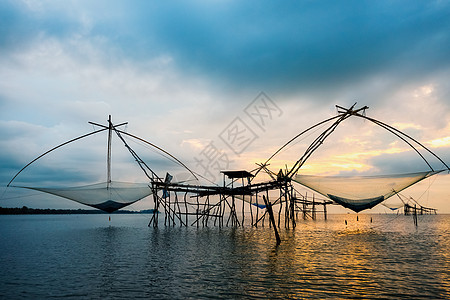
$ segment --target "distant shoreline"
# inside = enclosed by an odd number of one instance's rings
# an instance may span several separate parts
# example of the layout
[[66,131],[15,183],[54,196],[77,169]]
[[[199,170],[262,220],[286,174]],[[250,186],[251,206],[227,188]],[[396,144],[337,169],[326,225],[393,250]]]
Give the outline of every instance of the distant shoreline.
[[[41,215],[46,214],[44,215],[63,214],[109,214],[109,213],[100,210],[88,209],[39,209],[29,208],[25,206],[21,208],[6,208],[0,207],[0,215],[33,215],[37,214]],[[152,213],[155,211],[152,209],[146,209],[148,210],[135,211],[123,210],[119,210],[112,213],[111,214],[133,214],[148,213]]]
[[[45,215],[68,214],[153,214],[155,209],[149,209],[137,211],[123,210],[119,210],[112,213],[108,213],[97,209],[48,209],[50,208],[43,209],[39,209],[29,208],[25,206],[21,208],[8,208],[0,207],[0,215]],[[370,215],[383,215],[388,213],[378,212],[374,212],[372,213],[361,213],[360,216],[365,214]],[[339,214],[353,214],[348,212],[346,213],[329,213],[330,215]],[[438,215],[446,215],[450,213],[441,213]],[[393,215],[396,213],[389,213]],[[400,214],[403,215],[403,213]]]

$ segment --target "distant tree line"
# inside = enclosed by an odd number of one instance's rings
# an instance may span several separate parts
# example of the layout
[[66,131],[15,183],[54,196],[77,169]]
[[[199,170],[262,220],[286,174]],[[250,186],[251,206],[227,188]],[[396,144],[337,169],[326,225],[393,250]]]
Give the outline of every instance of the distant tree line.
[[[105,212],[100,210],[82,209],[40,209],[28,208],[26,205],[21,208],[6,208],[0,207],[0,215],[13,215],[36,214],[108,214]],[[146,209],[148,210],[135,211],[123,210],[119,210],[112,213],[113,214],[125,214],[148,213],[153,213],[153,209]]]

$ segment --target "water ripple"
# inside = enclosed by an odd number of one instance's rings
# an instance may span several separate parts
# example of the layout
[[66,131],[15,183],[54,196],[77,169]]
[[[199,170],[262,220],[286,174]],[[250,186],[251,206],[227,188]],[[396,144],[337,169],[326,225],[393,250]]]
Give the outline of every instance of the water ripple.
[[450,299],[450,215],[420,216],[418,228],[414,227],[410,218],[386,215],[360,216],[358,221],[351,215],[331,215],[328,220],[299,221],[296,229],[281,229],[282,244],[276,247],[272,229],[268,227],[248,228],[219,228],[173,227],[147,228],[148,219],[116,214],[111,223],[102,215],[68,216],[0,216],[0,298],[13,299],[19,298],[40,299],[44,298],[103,299],[143,298],[162,299],[215,299],[219,298],[258,299],[336,298],[353,299],[394,299],[413,298]]

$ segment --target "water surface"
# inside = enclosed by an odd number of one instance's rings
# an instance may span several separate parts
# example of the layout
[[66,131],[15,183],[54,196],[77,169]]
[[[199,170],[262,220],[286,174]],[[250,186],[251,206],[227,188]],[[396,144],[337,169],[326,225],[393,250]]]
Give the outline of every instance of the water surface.
[[450,215],[419,216],[419,227],[414,226],[412,217],[389,215],[360,215],[357,222],[355,214],[343,215],[329,215],[328,220],[299,220],[295,229],[281,229],[282,244],[277,247],[272,229],[267,226],[255,228],[183,227],[147,227],[149,215],[113,215],[110,222],[107,215],[38,215],[0,216],[0,298],[14,299],[21,298],[40,299],[59,298],[106,298],[110,299],[137,298],[167,299],[242,298],[246,299],[329,298],[415,298],[450,299]]

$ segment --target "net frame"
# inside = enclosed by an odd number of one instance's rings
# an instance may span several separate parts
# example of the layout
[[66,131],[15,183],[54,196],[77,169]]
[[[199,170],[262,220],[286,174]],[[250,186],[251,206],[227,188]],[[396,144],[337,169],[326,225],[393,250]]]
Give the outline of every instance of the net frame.
[[[267,159],[265,163],[261,164],[259,169],[256,174],[262,170],[266,170],[270,160],[278,154],[285,148],[300,137],[314,129],[329,122],[333,121],[331,125],[324,130],[309,146],[302,155],[291,168],[287,170],[285,174],[281,174],[286,181],[294,180],[300,170],[305,163],[311,156],[335,130],[341,123],[352,116],[358,117],[369,121],[377,125],[391,133],[411,147],[424,161],[430,169],[430,171],[422,172],[429,174],[401,188],[395,189],[385,195],[378,195],[367,198],[353,199],[324,192],[320,192],[313,188],[308,187],[314,190],[340,204],[357,212],[366,209],[371,208],[400,191],[422,180],[425,178],[443,171],[450,171],[450,167],[438,156],[428,148],[421,143],[410,136],[391,126],[378,120],[366,116],[365,111],[370,107],[366,106],[355,109],[356,103],[348,109],[337,105],[338,115],[327,119],[312,126],[303,131],[288,141]],[[436,172],[423,154],[419,151],[418,146],[422,149],[438,160],[446,168]]]
[[[135,184],[115,181],[111,180],[111,142],[113,132],[122,142],[125,148],[128,150],[151,183],[155,181],[163,181],[139,156],[128,144],[122,136],[127,136],[146,144],[167,156],[172,161],[183,167],[196,179],[198,179],[195,173],[174,156],[160,147],[137,136],[121,130],[118,127],[129,124],[127,122],[113,125],[110,114],[106,125],[90,122],[89,124],[100,127],[100,129],[94,131],[77,137],[67,141],[54,147],[35,158],[27,164],[14,175],[7,185],[7,187],[14,187],[31,189],[59,196],[108,212],[112,212],[131,204],[151,194],[150,184],[137,184],[138,185],[145,185],[144,191],[142,191],[143,186],[129,186],[125,187],[124,185],[137,185]],[[108,131],[107,150],[107,180],[106,182],[89,185],[73,187],[56,188],[40,187],[12,186],[12,183],[26,168],[43,157],[60,148],[74,142],[104,131]],[[128,193],[126,202],[122,196],[124,190],[132,191],[134,189],[141,190],[138,194]],[[75,197],[74,192],[80,193]],[[91,199],[98,196],[96,200]],[[93,190],[97,191],[95,194]]]

